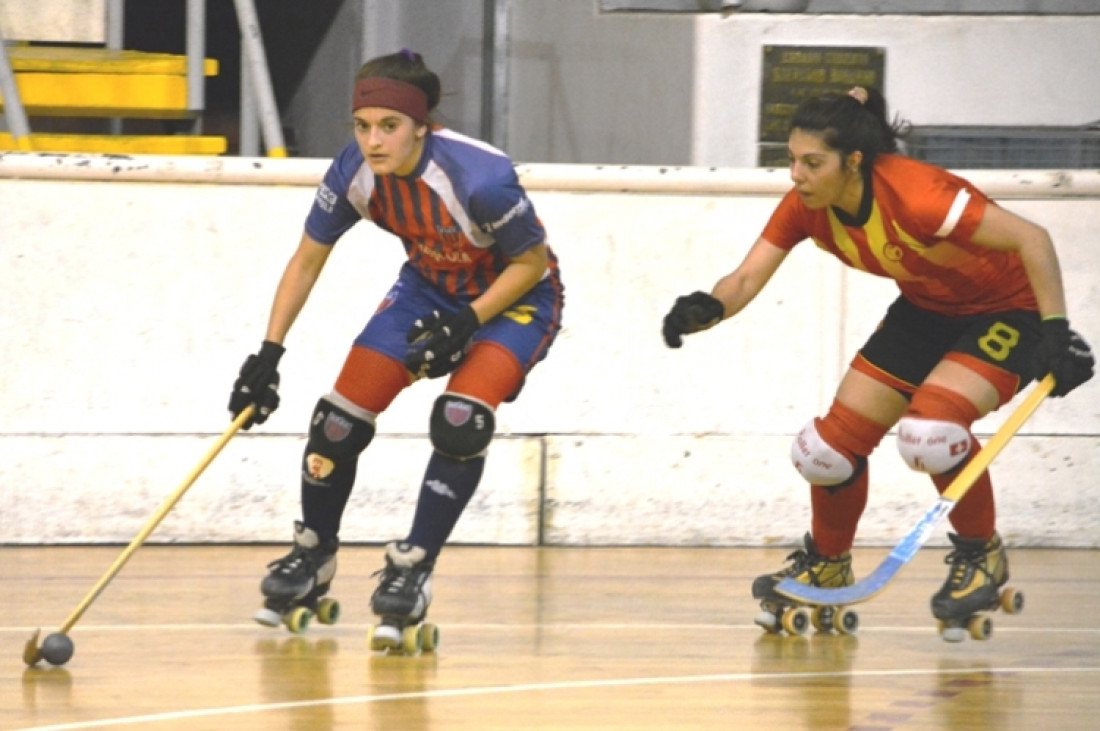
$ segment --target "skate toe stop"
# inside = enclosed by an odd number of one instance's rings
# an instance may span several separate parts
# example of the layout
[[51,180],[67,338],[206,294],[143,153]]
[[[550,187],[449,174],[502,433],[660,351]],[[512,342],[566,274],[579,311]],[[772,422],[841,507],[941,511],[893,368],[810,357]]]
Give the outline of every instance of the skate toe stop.
[[262,625],[269,627],[277,627],[281,624],[282,618],[277,612],[267,608],[261,608],[254,613],[253,618],[254,621]]

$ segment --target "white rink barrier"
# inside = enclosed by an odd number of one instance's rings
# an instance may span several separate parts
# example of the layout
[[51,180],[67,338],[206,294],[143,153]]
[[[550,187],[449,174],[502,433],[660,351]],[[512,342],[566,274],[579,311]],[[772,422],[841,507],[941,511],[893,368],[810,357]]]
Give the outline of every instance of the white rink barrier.
[[[894,296],[893,284],[844,269],[809,244],[799,247],[756,302],[734,319],[672,351],[659,340],[660,320],[677,295],[708,287],[739,261],[788,185],[786,170],[524,164],[518,167],[561,262],[567,288],[564,328],[548,359],[534,370],[517,404],[502,406],[484,480],[454,536],[455,542],[515,544],[794,545],[808,526],[808,494],[787,459],[790,440],[809,418],[824,412],[847,363]],[[0,339],[0,544],[129,542],[228,424],[225,404],[240,362],[259,345],[276,281],[295,244],[327,160],[135,157],[2,153],[0,162]],[[351,341],[387,289],[402,259],[398,242],[365,223],[344,237],[292,334],[282,366],[282,405],[267,424],[235,437],[150,538],[154,542],[287,542],[298,507],[298,469],[311,407],[331,386]],[[1012,545],[1100,547],[1100,387],[1094,381],[1068,397],[1046,402],[993,465],[1002,532]],[[1004,204],[1049,228],[1060,250],[1073,324],[1093,345],[1100,343],[1100,171],[975,171],[963,174]],[[364,455],[342,536],[348,542],[378,542],[405,534],[430,448],[425,425],[442,382],[410,388],[379,420],[379,436]],[[858,537],[861,545],[893,545],[935,499],[929,480],[905,469],[889,435],[872,459],[872,494]],[[997,413],[976,426],[988,436],[1001,422]]]
[[[145,182],[317,186],[330,161],[309,158],[185,157],[146,155],[107,155],[17,152],[0,152],[0,178]],[[529,191],[555,191],[645,193],[782,195],[790,186],[787,169],[761,168],[740,169],[682,166],[579,165],[565,164],[520,164],[516,168],[522,183]],[[1100,170],[1040,170],[1006,171],[975,170],[959,172],[989,195],[997,199],[1100,198]]]

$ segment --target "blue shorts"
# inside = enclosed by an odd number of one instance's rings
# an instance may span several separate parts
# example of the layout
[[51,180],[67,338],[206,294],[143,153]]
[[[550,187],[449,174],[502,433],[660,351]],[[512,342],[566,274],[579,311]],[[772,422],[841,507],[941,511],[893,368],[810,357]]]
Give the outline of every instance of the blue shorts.
[[[560,329],[563,294],[561,286],[551,277],[546,277],[513,304],[505,312],[478,328],[472,342],[492,342],[511,352],[526,373],[544,357]],[[427,316],[435,309],[443,313],[456,312],[468,304],[441,292],[406,263],[401,269],[398,279],[383,299],[375,313],[354,341],[355,345],[372,349],[403,363],[409,347],[405,337],[417,319]]]

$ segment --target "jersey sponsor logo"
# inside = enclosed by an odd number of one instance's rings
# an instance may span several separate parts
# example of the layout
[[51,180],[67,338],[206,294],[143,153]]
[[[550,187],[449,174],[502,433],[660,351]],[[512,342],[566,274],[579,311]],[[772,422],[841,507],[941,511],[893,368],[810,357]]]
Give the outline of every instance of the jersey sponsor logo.
[[483,224],[481,227],[484,232],[490,234],[498,230],[506,225],[518,216],[522,215],[530,209],[531,203],[525,195],[519,202],[508,211],[499,219],[495,221]]
[[319,186],[316,192],[316,201],[318,206],[327,213],[332,213],[338,198],[336,193],[329,188],[323,181]]
[[467,264],[472,262],[472,259],[466,251],[453,249],[447,250],[434,246],[428,241],[418,240],[416,244],[418,251],[424,256],[436,262],[455,263]]

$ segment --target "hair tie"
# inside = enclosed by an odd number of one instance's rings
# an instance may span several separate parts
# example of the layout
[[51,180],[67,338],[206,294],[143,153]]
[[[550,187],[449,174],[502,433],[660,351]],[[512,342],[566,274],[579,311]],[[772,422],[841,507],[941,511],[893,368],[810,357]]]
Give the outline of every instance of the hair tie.
[[417,54],[407,48],[403,48],[400,53],[405,59],[411,63],[417,63]]
[[848,95],[858,101],[861,105],[865,105],[868,100],[868,91],[863,87],[858,86],[848,90]]

